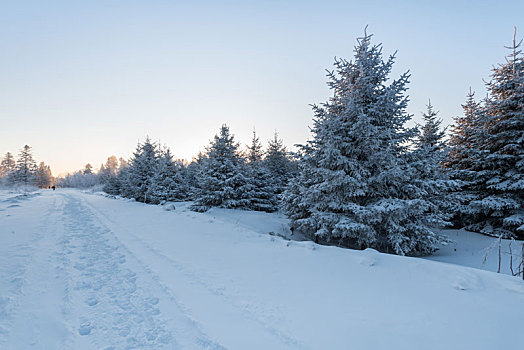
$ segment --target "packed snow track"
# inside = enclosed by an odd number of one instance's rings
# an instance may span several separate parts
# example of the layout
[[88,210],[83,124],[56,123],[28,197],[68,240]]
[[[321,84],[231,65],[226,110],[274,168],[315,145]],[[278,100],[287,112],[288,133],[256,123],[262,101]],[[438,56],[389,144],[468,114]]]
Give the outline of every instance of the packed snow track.
[[275,214],[217,210],[195,214],[179,204],[175,211],[165,211],[160,207],[102,197],[73,190],[60,190],[23,195],[4,193],[0,196],[0,349],[376,349],[380,348],[399,349],[491,349],[516,345],[524,313],[524,283],[517,278],[450,264],[384,255],[371,250],[360,252],[316,245],[311,242],[288,241],[268,232],[285,230],[285,219]]

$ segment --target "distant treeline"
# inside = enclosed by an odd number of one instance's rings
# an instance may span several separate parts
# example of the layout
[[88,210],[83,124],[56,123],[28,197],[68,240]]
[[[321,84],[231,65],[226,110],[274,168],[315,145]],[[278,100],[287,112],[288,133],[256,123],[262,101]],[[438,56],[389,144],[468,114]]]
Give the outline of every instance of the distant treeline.
[[167,201],[195,200],[194,210],[204,211],[214,206],[266,211],[271,212],[277,210],[279,197],[285,188],[289,179],[297,173],[297,165],[277,134],[270,140],[265,151],[254,131],[252,143],[243,153],[227,125],[223,125],[204,153],[200,155],[187,165],[182,160],[175,160],[169,148],[162,147],[148,138],[142,143],[138,144],[136,150],[128,161],[111,155],[95,174],[92,166],[88,163],[84,169],[59,180],[59,185],[65,187],[89,187],[101,184],[103,190],[108,193],[134,199],[141,202],[158,204]]
[[8,151],[0,162],[0,186],[7,186],[11,187],[15,186],[46,188],[53,185],[55,180],[52,174],[50,167],[43,162],[38,165],[34,159],[33,159],[31,147],[27,145],[25,145],[20,152],[17,159]]

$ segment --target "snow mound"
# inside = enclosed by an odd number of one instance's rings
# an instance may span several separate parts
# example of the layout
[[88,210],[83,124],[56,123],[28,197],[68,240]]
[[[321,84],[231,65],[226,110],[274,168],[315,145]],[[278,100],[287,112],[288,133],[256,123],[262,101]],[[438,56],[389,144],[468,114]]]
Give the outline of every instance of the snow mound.
[[482,289],[483,285],[482,281],[476,273],[471,271],[462,271],[456,275],[454,280],[452,286],[458,290],[465,291],[474,291]]
[[380,253],[374,249],[368,248],[361,252],[360,266],[361,265],[366,266],[372,267],[370,266],[375,266],[378,262]]
[[162,208],[166,211],[174,211],[176,208],[174,203],[167,203],[162,206]]

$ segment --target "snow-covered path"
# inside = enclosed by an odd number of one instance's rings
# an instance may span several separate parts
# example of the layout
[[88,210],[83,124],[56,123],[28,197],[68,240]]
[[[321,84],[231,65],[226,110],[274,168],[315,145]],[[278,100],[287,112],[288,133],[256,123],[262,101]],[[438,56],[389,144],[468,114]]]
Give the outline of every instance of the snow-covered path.
[[[71,193],[58,193],[34,199],[47,211],[40,213],[43,224],[33,227],[28,243],[16,245],[12,255],[3,253],[4,258],[15,258],[16,263],[9,266],[2,264],[3,270],[11,270],[15,275],[11,276],[12,287],[10,295],[2,299],[6,308],[10,310],[4,314],[8,322],[4,325],[5,347],[11,349],[35,347],[47,349],[158,348],[191,348],[222,349],[220,345],[209,339],[180,307],[172,295],[166,294],[166,289],[149,275],[150,271],[117,239],[113,232],[98,219],[97,215],[82,198]],[[160,305],[160,298],[170,301]]]
[[171,213],[159,207],[115,200],[71,190],[41,191],[39,195],[0,197],[0,349],[285,349],[421,349],[490,349],[516,345],[524,313],[524,283],[516,278],[449,264],[379,254],[370,250],[361,252],[286,240],[267,234],[267,227],[278,229],[278,218],[272,214],[247,213],[260,229],[246,227],[241,220],[212,213],[195,213],[179,208]]

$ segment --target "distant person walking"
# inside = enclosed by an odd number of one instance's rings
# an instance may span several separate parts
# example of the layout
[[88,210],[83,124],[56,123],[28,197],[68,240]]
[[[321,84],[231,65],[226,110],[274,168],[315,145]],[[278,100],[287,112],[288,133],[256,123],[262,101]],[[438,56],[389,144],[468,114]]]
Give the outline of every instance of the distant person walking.
[[56,188],[56,187],[53,185],[52,188],[54,192]]

